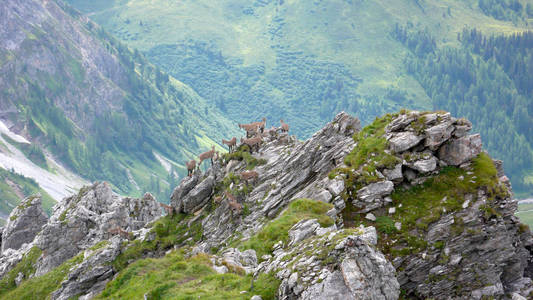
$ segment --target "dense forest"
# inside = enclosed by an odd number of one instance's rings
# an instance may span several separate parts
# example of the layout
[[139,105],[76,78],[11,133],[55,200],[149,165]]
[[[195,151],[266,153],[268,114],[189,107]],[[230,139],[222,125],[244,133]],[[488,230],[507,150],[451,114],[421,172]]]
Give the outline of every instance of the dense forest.
[[406,60],[406,70],[417,79],[433,101],[433,108],[451,111],[453,115],[466,117],[473,122],[476,131],[482,134],[485,145],[493,157],[505,160],[506,173],[510,175],[515,192],[524,193],[533,188],[533,183],[529,176],[533,168],[533,117],[533,108],[532,87],[529,83],[533,80],[533,32],[526,32],[503,36],[485,36],[479,31],[465,29],[458,37],[462,47],[455,48],[445,47],[441,49],[436,47],[435,38],[426,30],[417,29],[409,23],[406,27],[397,25],[393,31],[393,36],[408,47],[412,53]]

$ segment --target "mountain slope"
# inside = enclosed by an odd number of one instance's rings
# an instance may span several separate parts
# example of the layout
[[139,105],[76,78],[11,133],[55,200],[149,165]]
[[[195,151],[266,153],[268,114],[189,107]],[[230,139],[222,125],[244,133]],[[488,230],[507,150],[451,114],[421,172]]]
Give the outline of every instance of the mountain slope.
[[[531,27],[533,0],[496,1],[490,0],[439,0],[301,1],[181,1],[177,2],[126,0],[88,2],[79,0],[69,0],[69,2],[130,46],[143,51],[149,60],[179,79],[190,85],[230,117],[241,122],[264,115],[276,124],[281,117],[290,123],[293,131],[306,138],[340,109],[356,114],[366,124],[379,115],[402,108],[448,110],[476,121],[474,130],[482,133],[492,153],[507,162],[506,169],[518,191],[526,196],[532,189],[528,176],[533,173],[532,164],[521,164],[519,156],[532,156],[532,138],[524,139],[522,132],[511,126],[506,129],[521,145],[515,145],[511,154],[505,144],[499,142],[500,134],[494,132],[487,123],[476,120],[493,118],[477,101],[468,101],[469,111],[461,110],[441,101],[440,92],[428,87],[426,73],[409,71],[409,59],[415,51],[394,36],[396,24],[429,33],[438,49],[464,47],[457,37],[465,28],[475,28],[485,36],[517,33]],[[495,81],[494,90],[505,89],[515,93],[521,93],[503,81]],[[440,70],[454,69],[454,64],[439,69],[437,76],[447,75]],[[487,89],[489,97],[499,97]],[[531,95],[526,95],[527,102],[532,103]],[[469,55],[478,56],[475,52],[468,50]],[[452,102],[455,97],[444,97]],[[518,110],[525,108],[517,105]]]
[[222,137],[235,132],[229,121],[190,88],[148,63],[138,51],[132,51],[109,35],[101,28],[65,5],[57,2],[32,0],[16,1],[5,1],[0,8],[0,109],[2,121],[10,132],[23,137],[27,142],[22,143],[4,138],[5,142],[17,147],[44,172],[57,173],[53,161],[57,161],[85,180],[108,180],[122,193],[137,194],[150,190],[159,196],[169,192],[178,174],[184,174],[184,161],[207,149]]

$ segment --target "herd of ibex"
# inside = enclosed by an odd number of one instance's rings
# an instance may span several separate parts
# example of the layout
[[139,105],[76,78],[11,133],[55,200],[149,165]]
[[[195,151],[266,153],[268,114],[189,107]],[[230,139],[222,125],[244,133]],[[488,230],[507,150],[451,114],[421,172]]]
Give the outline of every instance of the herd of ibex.
[[[273,127],[269,129],[265,129],[266,122],[266,118],[263,117],[261,122],[255,122],[247,124],[238,124],[239,128],[246,130],[246,138],[241,137],[240,141],[242,145],[248,145],[252,154],[255,148],[257,150],[263,141],[263,137],[276,134],[278,131],[285,132],[289,132],[289,125],[282,120],[280,120],[281,127]],[[212,165],[214,161],[218,160],[219,156],[219,152],[215,151],[215,147],[212,146],[211,150],[200,154],[198,157],[199,161],[198,165],[194,159],[185,163],[188,171],[188,176],[191,176],[195,169],[200,167],[204,160],[210,159]],[[230,153],[237,147],[237,138],[234,137],[230,140],[222,139],[222,144],[227,145]]]
[[[241,137],[240,141],[242,145],[248,145],[251,154],[254,150],[258,151],[264,137],[271,136],[277,136],[278,131],[285,133],[289,131],[289,125],[282,120],[280,120],[281,127],[272,127],[269,129],[265,129],[266,123],[266,118],[262,118],[262,122],[255,122],[248,124],[238,124],[239,128],[246,130],[246,138]],[[219,152],[212,146],[211,150],[200,154],[198,157],[199,162],[198,163],[194,159],[186,163],[189,177],[194,173],[195,169],[199,168],[204,160],[210,159],[211,165],[219,159]],[[224,195],[228,201],[228,204],[232,212],[236,214],[241,214],[243,207],[237,200],[236,197],[229,192],[225,190]],[[240,173],[241,179],[247,184],[251,181],[255,182],[258,178],[259,174],[255,171],[244,171]],[[237,148],[237,138],[234,137],[229,140],[222,139],[222,144],[228,146],[230,154]],[[214,198],[215,203],[221,204],[224,197],[219,195]],[[172,213],[172,209],[166,205],[161,205],[170,216]]]

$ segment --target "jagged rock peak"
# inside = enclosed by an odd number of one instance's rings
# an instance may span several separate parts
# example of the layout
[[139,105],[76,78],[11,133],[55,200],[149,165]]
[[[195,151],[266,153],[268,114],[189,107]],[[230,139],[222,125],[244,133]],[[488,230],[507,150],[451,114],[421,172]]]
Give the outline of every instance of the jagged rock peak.
[[42,201],[40,195],[33,195],[22,200],[20,204],[11,212],[6,225],[0,234],[2,238],[0,241],[1,249],[0,253],[2,253],[8,249],[18,250],[24,243],[30,243],[41,230],[44,224],[46,224],[48,217],[42,208]]

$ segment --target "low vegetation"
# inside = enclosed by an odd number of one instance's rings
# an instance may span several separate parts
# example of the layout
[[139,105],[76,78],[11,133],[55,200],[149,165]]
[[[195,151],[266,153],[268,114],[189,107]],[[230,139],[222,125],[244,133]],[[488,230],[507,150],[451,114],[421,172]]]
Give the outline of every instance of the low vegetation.
[[197,220],[189,225],[190,217],[184,214],[176,214],[172,216],[166,216],[156,221],[153,225],[150,233],[155,235],[153,240],[149,241],[142,241],[136,240],[125,245],[125,250],[117,257],[113,263],[114,268],[119,271],[125,268],[133,260],[141,258],[148,252],[163,252],[171,248],[175,245],[184,245],[188,243],[193,243],[201,240],[202,232],[201,219]]
[[321,226],[326,227],[333,225],[334,221],[325,213],[334,206],[323,202],[307,199],[299,199],[292,202],[286,210],[278,217],[267,224],[254,236],[238,245],[242,250],[249,249],[254,249],[259,257],[266,254],[271,254],[272,248],[278,241],[282,241],[286,245],[289,239],[288,232],[293,225],[304,219],[317,219]]
[[186,257],[184,249],[172,252],[161,258],[155,259],[149,258],[136,261],[123,270],[114,280],[109,283],[101,295],[95,299],[248,299],[253,295],[259,295],[265,300],[274,299],[280,282],[271,274],[261,274],[255,279],[250,275],[245,275],[233,273],[218,274],[211,268],[212,264],[209,255],[201,254],[191,257]]

